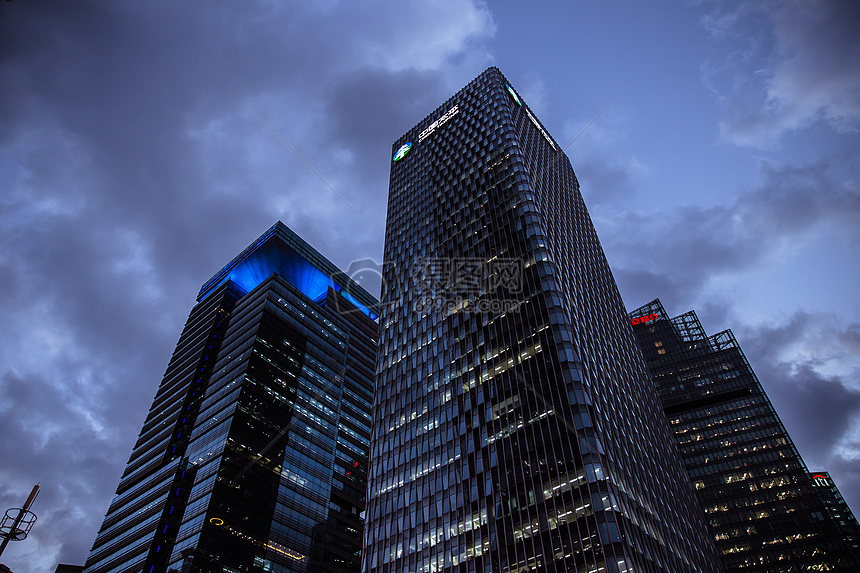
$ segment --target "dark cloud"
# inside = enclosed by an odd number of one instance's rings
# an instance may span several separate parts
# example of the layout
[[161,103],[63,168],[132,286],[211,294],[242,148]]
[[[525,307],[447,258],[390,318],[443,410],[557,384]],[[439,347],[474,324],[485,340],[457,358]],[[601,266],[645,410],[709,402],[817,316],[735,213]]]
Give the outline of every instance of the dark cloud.
[[763,163],[760,183],[748,192],[738,195],[732,204],[709,207],[686,206],[659,212],[625,212],[604,216],[602,210],[597,210],[601,225],[601,236],[623,295],[627,301],[647,301],[673,294],[676,304],[683,306],[694,304],[707,283],[717,277],[745,272],[771,259],[787,245],[804,243],[810,234],[834,233],[855,245],[860,237],[856,223],[860,218],[860,188],[855,181],[844,182],[839,168],[823,162],[804,167],[778,166]]
[[[37,524],[27,542],[10,546],[5,559],[8,564],[31,564],[30,570],[50,566],[52,561],[78,562],[91,545],[101,517],[106,509],[105,495],[114,490],[138,424],[143,420],[125,420],[126,413],[115,406],[128,397],[92,370],[86,379],[70,380],[50,380],[35,375],[19,376],[12,372],[5,373],[0,380],[0,456],[4,461],[0,474],[0,502],[4,508],[20,507],[31,487],[38,482],[42,489],[32,509],[38,516]],[[81,364],[66,364],[76,370],[87,369]],[[18,556],[12,552],[20,548]]]
[[444,93],[445,82],[438,71],[409,70],[393,74],[384,70],[367,68],[356,71],[342,77],[327,103],[332,131],[344,139],[343,143],[352,148],[358,148],[372,141],[371,149],[354,162],[357,168],[362,168],[362,164],[377,166],[373,171],[378,177],[378,156],[383,155],[387,167],[389,156],[388,150],[405,129],[392,131],[391,126],[411,126],[419,121],[443,101],[450,94]]
[[[809,464],[819,467],[830,464],[831,459],[839,455],[833,446],[852,429],[852,423],[860,413],[860,389],[851,389],[846,381],[838,377],[826,377],[821,375],[809,364],[771,363],[765,362],[757,365],[756,370],[777,411],[783,419],[799,449]],[[751,352],[751,356],[755,361],[755,354]]]
[[[0,111],[0,311],[5,326],[0,338],[0,500],[8,507],[19,506],[36,481],[44,488],[35,507],[40,519],[30,539],[7,549],[3,559],[16,570],[53,571],[57,561],[83,563],[198,287],[279,218],[338,264],[381,254],[390,144],[405,128],[431,110],[450,89],[481,71],[488,58],[482,42],[494,32],[491,16],[480,3],[450,1],[390,8],[369,3],[335,5],[214,2],[204,9],[168,2],[10,2],[0,6],[0,78],[5,102]],[[244,97],[362,217],[358,217],[247,108]]]
[[[860,356],[860,323],[844,325],[836,316],[798,312],[780,324],[742,327],[737,333],[751,364],[804,459],[812,470],[830,471],[852,507],[860,505],[860,491],[856,488],[859,472],[849,463],[860,458],[860,443],[855,442],[860,426],[860,369],[848,362],[848,367],[839,367],[843,359]],[[840,373],[825,374],[835,366]]]
[[779,2],[748,2],[719,7],[705,16],[702,21],[715,38],[715,56],[703,65],[705,84],[726,101],[725,117],[721,125],[722,136],[734,143],[764,148],[774,145],[786,133],[808,127],[817,121],[823,121],[838,132],[856,131],[860,123],[860,69],[850,55],[860,52],[860,7],[853,0],[825,0],[814,2],[788,0]]
[[584,199],[591,205],[599,205],[609,203],[616,203],[629,198],[634,194],[632,170],[630,164],[618,158],[607,155],[590,154],[577,162],[576,167],[577,176],[583,190]]
[[631,267],[613,267],[613,274],[621,292],[624,296],[624,299],[633,304],[631,309],[656,298],[660,298],[666,301],[681,301],[690,300],[690,293],[677,282],[673,276],[665,271],[661,272],[635,267],[631,264]]
[[622,93],[592,117],[582,117],[579,121],[567,123],[561,144],[565,145],[575,169],[585,200],[590,207],[606,208],[610,206],[623,205],[636,194],[637,188],[648,174],[648,167],[637,157],[627,152],[619,152],[619,148],[624,147],[630,134],[630,121],[628,108],[617,101]]

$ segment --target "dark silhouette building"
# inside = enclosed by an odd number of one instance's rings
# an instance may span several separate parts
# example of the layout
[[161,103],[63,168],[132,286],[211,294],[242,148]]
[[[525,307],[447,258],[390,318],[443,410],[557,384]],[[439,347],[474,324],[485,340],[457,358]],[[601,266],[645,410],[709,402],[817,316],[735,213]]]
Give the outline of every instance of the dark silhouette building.
[[375,300],[279,221],[202,287],[174,352],[86,564],[86,573],[139,572],[358,571],[364,506],[377,331],[374,310]]
[[718,571],[718,561],[647,370],[627,322],[626,313],[566,155],[499,70],[491,67],[394,143],[386,230],[383,299],[363,564],[365,572],[496,571],[572,571],[591,572]]
[[851,550],[860,555],[860,525],[832,478],[828,472],[810,472],[813,486],[823,501],[827,512],[843,539]]
[[632,327],[655,381],[661,401],[726,569],[730,571],[782,572],[803,571],[856,570],[860,564],[853,550],[844,543],[814,486],[806,467],[731,331],[708,336],[693,310],[670,319],[658,299],[630,313]]

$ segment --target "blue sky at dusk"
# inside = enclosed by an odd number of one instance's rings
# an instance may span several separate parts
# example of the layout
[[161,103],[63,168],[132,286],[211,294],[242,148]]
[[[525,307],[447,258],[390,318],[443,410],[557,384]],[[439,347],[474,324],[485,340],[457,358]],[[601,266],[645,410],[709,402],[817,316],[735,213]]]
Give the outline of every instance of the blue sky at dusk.
[[[11,544],[1,559],[16,571],[52,572],[58,562],[83,564],[200,285],[279,219],[343,269],[359,258],[381,259],[392,142],[488,66],[498,66],[563,147],[612,104],[567,150],[628,310],[659,297],[673,316],[695,308],[709,334],[732,328],[810,469],[830,471],[854,511],[860,511],[860,135],[860,4],[852,0],[632,2],[327,2],[217,1],[208,3],[11,0],[0,5],[0,292],[0,510],[21,505],[35,482],[43,488],[34,508],[39,518],[29,540]],[[241,100],[246,99],[349,205],[344,204]]]

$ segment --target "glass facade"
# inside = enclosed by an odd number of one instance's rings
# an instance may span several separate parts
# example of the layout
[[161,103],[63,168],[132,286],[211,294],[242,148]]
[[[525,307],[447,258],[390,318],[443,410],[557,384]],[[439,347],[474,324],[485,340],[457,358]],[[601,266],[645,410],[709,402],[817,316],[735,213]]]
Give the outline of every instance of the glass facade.
[[384,284],[363,562],[364,572],[493,571],[578,571],[584,572],[718,571],[716,555],[626,317],[626,313],[566,156],[498,69],[490,68],[393,144],[385,250]]
[[824,503],[827,513],[835,525],[840,534],[850,549],[860,556],[860,525],[847,503],[828,472],[811,472],[810,474],[815,490]]
[[180,338],[86,565],[86,573],[133,572],[359,571],[371,421],[370,417],[378,325],[369,317],[377,302],[280,222],[204,285]]
[[854,550],[844,544],[814,487],[805,465],[730,330],[707,337],[695,313],[691,312],[669,319],[658,299],[630,313],[633,329],[653,376],[666,414],[726,569],[762,572],[856,570],[860,564]]

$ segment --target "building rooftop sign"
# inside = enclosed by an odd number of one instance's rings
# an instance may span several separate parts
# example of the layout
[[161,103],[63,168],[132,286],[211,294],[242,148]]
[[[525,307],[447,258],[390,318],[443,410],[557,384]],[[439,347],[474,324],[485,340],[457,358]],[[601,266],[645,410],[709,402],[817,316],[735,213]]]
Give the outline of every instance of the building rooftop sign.
[[640,317],[632,318],[630,324],[635,325],[659,319],[659,315],[653,312],[652,314]]
[[538,122],[531,113],[527,107],[525,111],[532,123],[536,126],[538,130],[548,142],[555,151],[556,148],[555,143],[544,129]]
[[420,133],[418,139],[419,143],[428,137],[439,127],[443,125],[453,117],[459,113],[459,107],[456,105],[448,111]]

